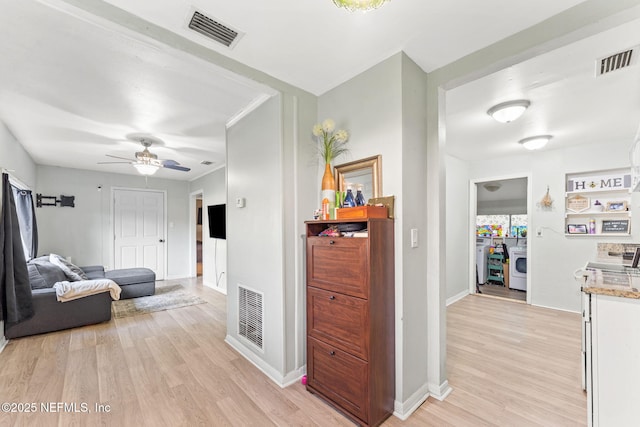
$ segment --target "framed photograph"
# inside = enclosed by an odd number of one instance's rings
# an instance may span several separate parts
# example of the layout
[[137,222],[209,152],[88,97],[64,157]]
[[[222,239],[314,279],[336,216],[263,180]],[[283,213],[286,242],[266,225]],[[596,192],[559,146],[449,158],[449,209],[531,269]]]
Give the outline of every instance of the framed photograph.
[[585,224],[568,224],[567,229],[568,234],[587,234],[587,225]]
[[626,211],[627,209],[627,202],[625,201],[611,201],[606,203],[606,211],[611,212],[619,212]]
[[602,233],[629,233],[629,220],[602,220]]

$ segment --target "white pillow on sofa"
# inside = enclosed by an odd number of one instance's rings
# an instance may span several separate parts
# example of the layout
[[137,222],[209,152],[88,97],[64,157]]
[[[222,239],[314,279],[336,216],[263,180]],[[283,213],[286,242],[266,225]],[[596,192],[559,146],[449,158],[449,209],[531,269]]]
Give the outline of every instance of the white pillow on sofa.
[[54,254],[50,254],[49,258],[51,263],[59,267],[70,280],[73,281],[88,280],[87,275],[78,267],[68,261],[64,258],[58,255]]

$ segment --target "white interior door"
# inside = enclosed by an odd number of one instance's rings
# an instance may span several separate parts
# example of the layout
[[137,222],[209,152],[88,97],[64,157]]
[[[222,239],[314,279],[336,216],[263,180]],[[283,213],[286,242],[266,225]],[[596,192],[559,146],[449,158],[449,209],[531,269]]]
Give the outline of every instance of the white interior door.
[[165,236],[164,193],[162,192],[116,189],[114,193],[114,268],[121,268],[145,267],[154,271],[156,275],[156,280],[163,280],[165,267]]

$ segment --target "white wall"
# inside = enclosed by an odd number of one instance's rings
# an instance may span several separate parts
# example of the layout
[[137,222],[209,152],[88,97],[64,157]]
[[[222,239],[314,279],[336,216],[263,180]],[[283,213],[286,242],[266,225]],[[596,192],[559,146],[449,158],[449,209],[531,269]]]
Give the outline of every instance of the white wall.
[[[424,396],[424,387],[427,382],[426,313],[426,295],[424,262],[427,248],[423,245],[415,249],[410,249],[410,228],[417,228],[424,240],[427,233],[424,216],[425,200],[421,194],[425,179],[426,102],[425,97],[426,76],[414,63],[403,54],[397,54],[319,97],[318,108],[318,121],[330,118],[335,120],[338,128],[345,128],[350,134],[349,146],[350,156],[336,159],[336,164],[380,154],[382,158],[382,194],[395,196],[395,247],[396,397],[396,411],[402,413],[407,409],[405,405],[416,395]],[[321,173],[319,169],[315,190],[319,200]]]
[[452,156],[447,156],[446,181],[447,194],[446,201],[447,220],[446,227],[447,244],[446,251],[447,290],[446,294],[447,300],[468,291],[469,287],[468,278],[469,253],[468,249],[469,235],[468,231],[469,217],[469,187],[468,164]]
[[[281,96],[274,96],[242,119],[227,129],[227,275],[227,340],[235,346],[257,364],[267,364],[263,367],[273,377],[283,376],[284,345],[283,328],[283,209],[282,160]],[[255,348],[238,335],[238,289],[240,285],[263,294],[263,352]],[[235,208],[235,198],[244,197],[247,205],[243,208]]]
[[[222,204],[226,203],[226,168],[220,168],[204,176],[194,180],[189,183],[189,192],[202,191],[203,196],[202,205],[202,232],[203,246],[202,250],[203,274],[203,284],[226,294],[227,284],[226,270],[227,260],[227,241],[223,239],[217,239],[209,237],[209,227],[207,206]],[[235,207],[228,205],[227,209]],[[195,232],[195,230],[190,230],[190,234]],[[190,249],[195,251],[195,247]]]
[[[72,263],[79,265],[93,265],[100,264],[112,269],[112,246],[111,189],[115,187],[160,190],[166,190],[167,222],[172,223],[173,227],[169,226],[166,240],[167,248],[167,279],[185,277],[189,276],[188,263],[189,202],[188,193],[189,187],[187,182],[148,177],[148,185],[143,176],[106,173],[85,170],[44,166],[38,166],[36,191],[47,196],[75,196],[75,207],[47,207],[35,208],[40,238],[39,253],[54,253],[72,257]],[[103,187],[99,192],[98,186]]]
[[[564,232],[565,174],[578,172],[630,167],[628,153],[631,145],[631,141],[604,141],[597,145],[564,148],[551,146],[541,152],[527,152],[519,156],[471,163],[467,165],[470,180],[492,178],[498,169],[504,175],[531,175],[533,209],[528,216],[530,234],[527,240],[530,252],[529,268],[531,299],[531,304],[576,312],[580,311],[580,288],[573,278],[573,272],[596,257],[596,242],[640,242],[640,223],[637,215],[632,216],[631,236],[611,237],[587,237],[565,236]],[[548,185],[553,202],[553,210],[543,210],[536,205],[546,192]],[[448,195],[464,192],[469,184],[461,180],[448,183]],[[452,246],[469,248],[469,239],[467,233],[448,241]],[[447,295],[454,295],[459,284],[447,281]],[[463,203],[448,206],[447,217],[455,215]],[[638,194],[633,193],[631,208],[636,211],[639,206]],[[458,267],[469,278],[468,262]],[[543,237],[534,237],[533,231],[539,228],[543,229]],[[469,206],[466,200],[467,211]]]
[[36,165],[33,161],[28,153],[24,149],[21,144],[1,120],[0,123],[0,169],[9,170],[10,175],[16,178],[35,191],[36,179]]

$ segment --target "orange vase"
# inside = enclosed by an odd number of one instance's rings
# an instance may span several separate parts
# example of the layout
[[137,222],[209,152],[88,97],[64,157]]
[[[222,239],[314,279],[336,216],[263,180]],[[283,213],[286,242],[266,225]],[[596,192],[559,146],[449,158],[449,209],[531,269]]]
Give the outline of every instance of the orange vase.
[[322,181],[321,201],[327,200],[329,204],[329,212],[331,213],[335,205],[335,199],[336,189],[335,180],[332,171],[331,165],[327,162],[325,166],[325,170]]
[[322,180],[322,185],[321,189],[324,190],[333,190],[335,193],[336,187],[335,180],[332,171],[331,165],[327,162],[325,166],[325,171]]

